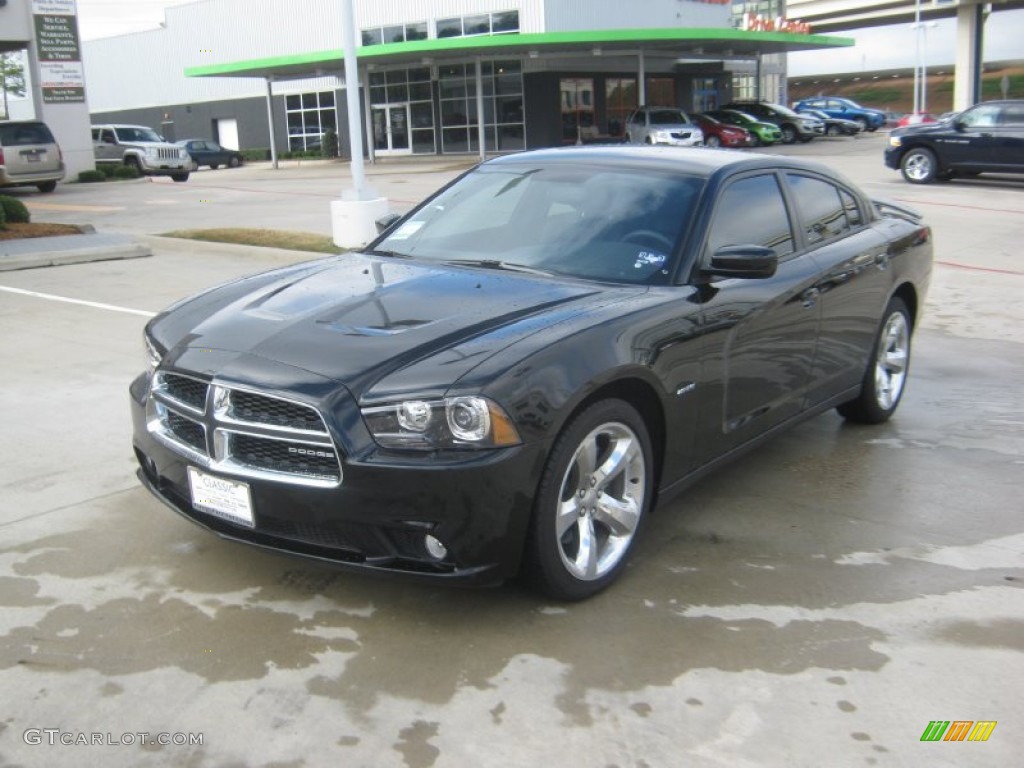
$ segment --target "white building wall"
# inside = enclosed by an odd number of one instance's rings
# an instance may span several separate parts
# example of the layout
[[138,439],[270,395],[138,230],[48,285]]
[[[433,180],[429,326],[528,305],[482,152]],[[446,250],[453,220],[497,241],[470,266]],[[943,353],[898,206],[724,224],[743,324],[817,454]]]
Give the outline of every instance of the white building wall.
[[[550,0],[473,0],[355,0],[356,23],[360,28],[408,22],[427,21],[433,37],[433,22],[439,19],[488,12],[519,10],[520,18],[520,33],[537,33],[547,31],[544,26],[545,6]],[[588,19],[587,14],[580,19]],[[663,2],[667,0],[654,0]]]
[[685,0],[546,0],[544,24],[547,32],[601,29],[641,29],[687,27],[729,27],[731,18],[731,5]]

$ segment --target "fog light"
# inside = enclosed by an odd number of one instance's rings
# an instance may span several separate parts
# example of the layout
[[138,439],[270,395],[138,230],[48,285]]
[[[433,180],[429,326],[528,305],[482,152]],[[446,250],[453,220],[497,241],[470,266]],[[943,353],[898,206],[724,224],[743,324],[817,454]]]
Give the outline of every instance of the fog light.
[[424,539],[425,548],[429,556],[437,560],[441,560],[446,557],[448,552],[446,547],[435,537],[431,535],[426,535]]

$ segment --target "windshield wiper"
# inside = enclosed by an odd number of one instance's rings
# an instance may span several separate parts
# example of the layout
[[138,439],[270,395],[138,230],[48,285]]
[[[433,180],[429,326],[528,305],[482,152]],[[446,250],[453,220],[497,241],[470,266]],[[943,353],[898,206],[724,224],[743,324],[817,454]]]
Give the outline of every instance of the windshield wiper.
[[486,269],[532,274],[544,276],[552,276],[554,273],[550,271],[515,263],[504,262],[499,260],[487,259],[455,259],[445,261],[446,264],[458,266],[469,266],[478,267]]
[[371,250],[363,250],[362,253],[373,255],[395,258],[409,259],[413,257],[409,254],[390,250],[369,249]]

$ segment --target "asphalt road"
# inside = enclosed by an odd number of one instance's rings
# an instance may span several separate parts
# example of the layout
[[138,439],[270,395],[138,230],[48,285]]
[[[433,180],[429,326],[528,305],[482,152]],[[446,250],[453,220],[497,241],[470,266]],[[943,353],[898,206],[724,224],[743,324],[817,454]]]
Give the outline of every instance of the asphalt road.
[[[0,274],[0,692],[0,766],[474,766],[723,766],[1007,766],[1020,764],[1024,730],[1019,713],[1024,665],[1024,523],[1021,495],[1024,454],[1024,260],[1024,181],[980,180],[914,188],[882,166],[880,134],[776,150],[819,157],[875,194],[910,203],[925,213],[934,229],[938,261],[906,395],[894,421],[873,429],[847,426],[834,414],[821,415],[703,481],[653,517],[623,578],[610,590],[583,604],[551,605],[514,586],[479,591],[444,589],[348,574],[221,541],[175,516],[144,491],[134,477],[126,387],[144,364],[140,332],[149,314],[205,285],[305,256],[153,239],[154,257]],[[328,203],[345,184],[344,165],[317,164],[274,171],[263,167],[199,172],[183,185],[164,180],[60,187],[52,196],[17,191],[37,220],[92,223],[99,229],[139,235],[208,226],[255,226],[330,233]],[[466,167],[458,161],[418,161],[371,168],[373,184],[403,209]],[[921,742],[933,720],[997,722],[987,742]]]

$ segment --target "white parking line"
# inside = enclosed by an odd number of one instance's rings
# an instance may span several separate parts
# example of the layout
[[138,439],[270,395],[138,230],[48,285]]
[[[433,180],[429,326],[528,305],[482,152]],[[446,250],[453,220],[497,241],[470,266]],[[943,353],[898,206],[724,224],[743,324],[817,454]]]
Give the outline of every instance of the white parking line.
[[146,317],[153,317],[158,313],[123,307],[104,303],[88,301],[38,292],[6,286],[0,286],[0,291],[53,301],[78,305],[109,311],[131,314]]

